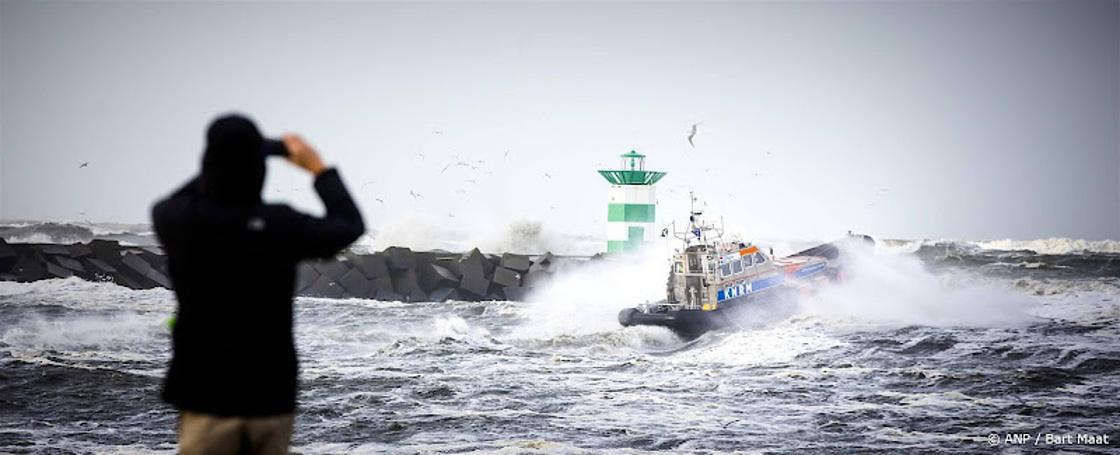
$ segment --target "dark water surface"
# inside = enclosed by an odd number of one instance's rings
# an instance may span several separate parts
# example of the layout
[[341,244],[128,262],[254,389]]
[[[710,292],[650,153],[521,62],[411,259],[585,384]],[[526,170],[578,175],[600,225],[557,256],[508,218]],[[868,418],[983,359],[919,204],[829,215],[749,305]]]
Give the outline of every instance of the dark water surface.
[[[712,333],[688,345],[662,329],[617,327],[613,314],[628,303],[610,293],[610,279],[590,284],[581,276],[532,303],[507,302],[420,304],[351,300],[298,299],[297,331],[302,362],[302,393],[293,450],[304,453],[469,452],[485,453],[724,452],[990,451],[989,434],[1000,435],[999,449],[1094,451],[1116,450],[1120,422],[1120,284],[1099,261],[1078,270],[1078,259],[1033,261],[1029,255],[1001,263],[976,252],[967,260],[926,250],[924,266],[910,255],[872,258],[850,285],[778,308],[761,307],[740,331]],[[69,279],[30,283],[0,283],[0,453],[105,453],[174,452],[175,413],[157,400],[170,343],[164,322],[175,304],[166,290],[134,291],[108,284]],[[1109,435],[1112,446],[1012,446],[1003,439],[1008,433]]]

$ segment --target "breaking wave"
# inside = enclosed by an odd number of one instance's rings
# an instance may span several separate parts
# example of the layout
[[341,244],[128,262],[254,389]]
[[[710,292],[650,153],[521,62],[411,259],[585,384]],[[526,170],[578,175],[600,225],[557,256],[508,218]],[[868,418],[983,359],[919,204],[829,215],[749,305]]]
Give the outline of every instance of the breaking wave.
[[911,253],[916,252],[924,247],[945,246],[961,250],[983,252],[1028,252],[1041,255],[1116,254],[1120,254],[1120,241],[1114,240],[1090,240],[1066,238],[1048,238],[1044,239],[1024,240],[1009,239],[972,241],[955,239],[926,239],[916,240],[894,239],[885,239],[879,241],[883,248],[894,251]]
[[554,231],[538,220],[522,220],[503,225],[474,226],[440,221],[431,216],[413,213],[395,220],[375,231],[371,231],[354,246],[355,250],[361,252],[379,251],[392,246],[407,247],[416,250],[441,250],[453,252],[464,252],[477,247],[484,253],[493,254],[507,253],[540,254],[547,252],[561,255],[590,256],[600,252],[605,248],[605,241],[594,236],[565,234]]

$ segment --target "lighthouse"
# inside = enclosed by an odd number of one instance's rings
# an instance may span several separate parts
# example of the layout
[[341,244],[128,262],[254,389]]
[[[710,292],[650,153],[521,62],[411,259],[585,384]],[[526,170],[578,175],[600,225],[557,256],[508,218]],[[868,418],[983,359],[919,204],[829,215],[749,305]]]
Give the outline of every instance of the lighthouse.
[[609,253],[635,250],[645,241],[653,240],[656,235],[655,220],[656,209],[655,184],[667,173],[645,170],[645,156],[633,150],[621,156],[621,169],[598,171],[611,185],[608,191],[608,206],[607,249]]

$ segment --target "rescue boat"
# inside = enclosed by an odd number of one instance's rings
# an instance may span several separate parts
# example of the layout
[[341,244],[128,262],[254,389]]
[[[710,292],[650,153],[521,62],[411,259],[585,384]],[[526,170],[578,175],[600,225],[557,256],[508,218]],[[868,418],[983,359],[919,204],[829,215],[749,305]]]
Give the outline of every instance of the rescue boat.
[[[840,251],[834,243],[827,243],[779,259],[750,242],[723,241],[723,229],[701,221],[702,212],[693,208],[690,213],[688,229],[677,232],[673,224],[662,232],[664,237],[670,232],[684,244],[672,254],[665,300],[621,310],[617,318],[622,326],[657,326],[666,327],[685,339],[694,339],[708,331],[741,325],[743,310],[755,304],[809,292],[842,276],[837,261]],[[870,237],[848,235],[864,241],[872,241]]]

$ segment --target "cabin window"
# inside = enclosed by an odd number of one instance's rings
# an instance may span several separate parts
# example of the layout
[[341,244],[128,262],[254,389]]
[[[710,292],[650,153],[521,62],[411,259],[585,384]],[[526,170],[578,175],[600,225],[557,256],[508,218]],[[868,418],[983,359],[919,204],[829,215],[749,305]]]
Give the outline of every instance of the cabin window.
[[702,273],[702,266],[701,260],[699,255],[688,255],[688,263],[689,273]]
[[755,262],[758,264],[761,264],[766,262],[766,257],[760,253],[756,253],[754,254],[755,258]]
[[743,269],[741,261],[732,261],[731,264],[733,271],[734,274],[739,274],[743,272]]
[[725,263],[720,266],[721,277],[726,277],[731,276],[732,272],[731,271],[731,267],[730,263]]
[[742,257],[742,265],[744,268],[751,267],[753,264],[753,256],[749,255]]
[[684,273],[684,266],[683,262],[675,262],[675,266],[676,272],[677,273],[679,274]]

